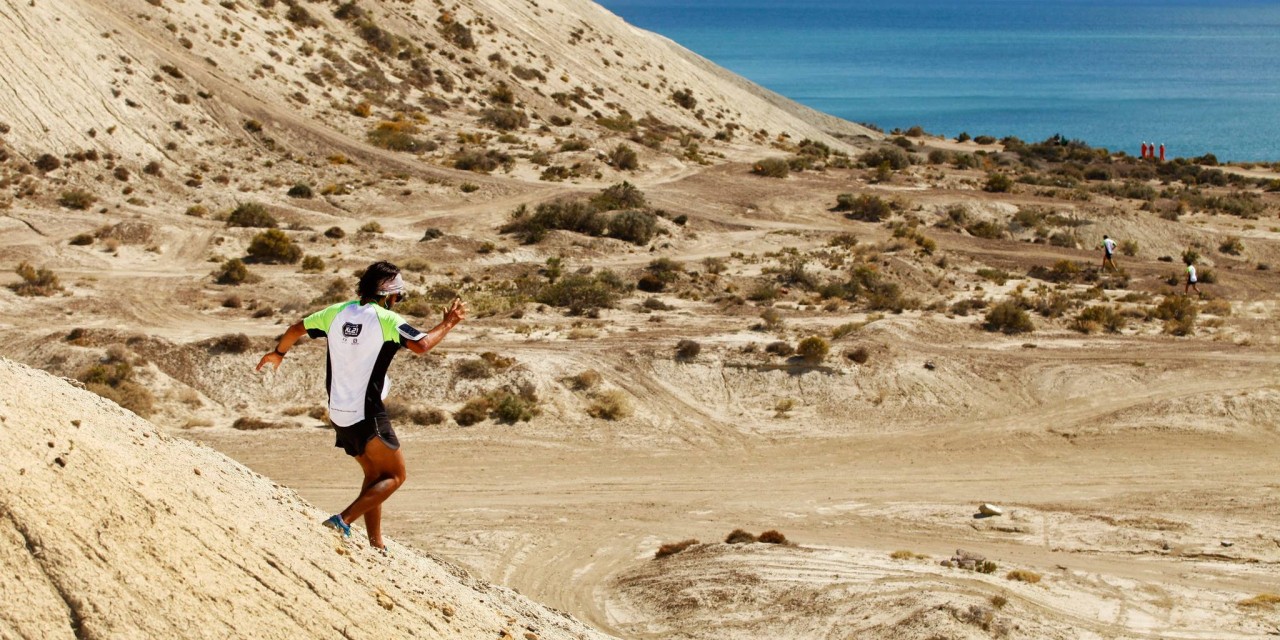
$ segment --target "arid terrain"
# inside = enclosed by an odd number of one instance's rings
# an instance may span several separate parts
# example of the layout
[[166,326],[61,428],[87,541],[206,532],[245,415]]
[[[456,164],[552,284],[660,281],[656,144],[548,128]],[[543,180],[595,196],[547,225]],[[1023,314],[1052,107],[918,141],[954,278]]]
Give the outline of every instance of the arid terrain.
[[[207,622],[195,635],[336,636],[719,638],[1260,638],[1280,636],[1280,294],[1280,167],[1206,157],[1156,162],[1070,140],[946,139],[918,130],[886,132],[822,115],[759,88],[585,0],[334,2],[314,0],[0,0],[0,295],[0,434],[12,455],[0,467],[1,552],[17,577],[4,591],[43,614],[0,614],[0,637],[172,635],[176,618]],[[252,370],[289,323],[353,293],[356,273],[379,258],[401,265],[414,293],[397,311],[426,329],[456,294],[468,302],[472,316],[430,355],[397,357],[388,403],[408,461],[409,481],[386,506],[390,559],[307,528],[354,497],[359,468],[334,446],[325,416],[323,343],[300,341],[277,373]],[[94,504],[155,535],[104,539]],[[1103,234],[1118,241],[1117,269],[1100,269]],[[1197,266],[1200,290],[1183,296],[1185,261]],[[188,519],[235,523],[218,536]],[[105,401],[21,365],[62,376]]]

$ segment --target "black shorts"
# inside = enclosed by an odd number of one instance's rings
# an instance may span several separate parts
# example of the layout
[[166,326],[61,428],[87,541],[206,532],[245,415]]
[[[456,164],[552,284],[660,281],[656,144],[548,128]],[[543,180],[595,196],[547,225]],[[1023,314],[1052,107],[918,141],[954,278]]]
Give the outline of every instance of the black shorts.
[[349,426],[343,427],[334,425],[336,436],[335,446],[343,448],[347,454],[354,457],[363,455],[368,442],[377,436],[390,450],[398,450],[400,444],[388,418],[382,415],[381,417],[367,418]]

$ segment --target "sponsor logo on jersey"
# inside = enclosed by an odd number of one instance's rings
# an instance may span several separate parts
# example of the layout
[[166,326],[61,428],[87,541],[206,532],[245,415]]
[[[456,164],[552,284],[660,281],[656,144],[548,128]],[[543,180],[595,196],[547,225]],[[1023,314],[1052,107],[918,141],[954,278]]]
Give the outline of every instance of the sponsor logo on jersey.
[[343,326],[342,331],[344,337],[354,338],[360,335],[363,324],[347,322]]

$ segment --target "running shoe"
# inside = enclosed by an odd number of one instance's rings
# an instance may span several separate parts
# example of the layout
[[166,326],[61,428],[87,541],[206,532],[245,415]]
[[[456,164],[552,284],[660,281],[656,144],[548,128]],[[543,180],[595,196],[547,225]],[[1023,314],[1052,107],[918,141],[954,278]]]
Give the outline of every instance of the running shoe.
[[349,538],[351,535],[351,527],[344,522],[340,514],[335,514],[322,523],[323,525],[339,532],[345,537]]

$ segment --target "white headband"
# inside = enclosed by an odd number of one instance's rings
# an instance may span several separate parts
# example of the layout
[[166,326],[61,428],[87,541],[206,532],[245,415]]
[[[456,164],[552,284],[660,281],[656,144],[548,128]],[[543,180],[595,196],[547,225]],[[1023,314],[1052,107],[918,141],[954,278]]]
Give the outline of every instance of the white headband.
[[385,280],[380,284],[377,292],[379,296],[384,296],[396,294],[403,294],[407,288],[401,274],[397,274],[392,278]]

